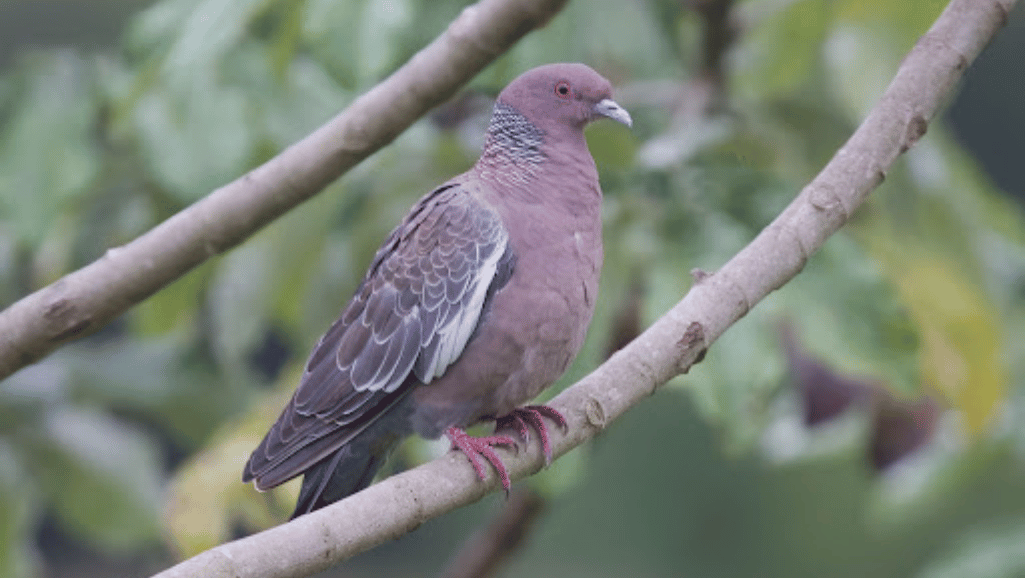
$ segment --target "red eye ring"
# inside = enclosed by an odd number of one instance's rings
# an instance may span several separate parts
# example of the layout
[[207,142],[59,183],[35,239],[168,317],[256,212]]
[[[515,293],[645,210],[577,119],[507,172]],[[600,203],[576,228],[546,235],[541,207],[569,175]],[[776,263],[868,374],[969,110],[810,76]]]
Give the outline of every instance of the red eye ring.
[[570,85],[567,81],[560,81],[555,85],[554,90],[555,94],[560,98],[564,99],[568,99],[572,97],[572,91]]

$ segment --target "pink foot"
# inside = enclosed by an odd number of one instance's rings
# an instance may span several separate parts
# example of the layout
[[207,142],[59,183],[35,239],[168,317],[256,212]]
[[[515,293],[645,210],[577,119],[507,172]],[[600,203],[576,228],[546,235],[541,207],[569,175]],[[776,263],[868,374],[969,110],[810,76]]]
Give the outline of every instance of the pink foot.
[[552,453],[550,439],[547,426],[542,418],[547,417],[556,423],[564,432],[567,427],[567,423],[563,415],[553,408],[543,405],[529,405],[514,409],[511,413],[496,419],[496,431],[503,428],[510,427],[516,429],[525,443],[529,443],[531,438],[528,423],[539,433],[545,458],[546,467],[552,462]]
[[472,437],[460,428],[450,427],[444,432],[450,441],[453,449],[459,449],[468,458],[481,482],[485,480],[485,472],[483,464],[479,462],[477,458],[483,458],[493,466],[497,472],[507,495],[511,487],[511,481],[506,468],[494,450],[494,446],[515,446],[515,441],[507,436]]

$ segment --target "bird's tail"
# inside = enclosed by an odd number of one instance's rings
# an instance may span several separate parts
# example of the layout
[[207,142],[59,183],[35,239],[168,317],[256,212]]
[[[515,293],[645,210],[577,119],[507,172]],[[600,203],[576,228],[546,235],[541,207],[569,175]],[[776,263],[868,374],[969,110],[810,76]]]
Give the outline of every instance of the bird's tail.
[[349,442],[310,468],[305,472],[296,507],[291,517],[292,519],[323,507],[361,490],[368,486],[393,449],[404,436],[396,435],[370,435],[372,431],[363,431]]

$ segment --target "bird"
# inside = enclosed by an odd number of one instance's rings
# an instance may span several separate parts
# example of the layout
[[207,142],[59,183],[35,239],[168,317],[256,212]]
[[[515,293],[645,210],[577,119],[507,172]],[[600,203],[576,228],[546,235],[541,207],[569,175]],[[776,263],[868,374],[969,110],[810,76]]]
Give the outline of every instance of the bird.
[[[303,480],[292,518],[314,511],[369,486],[394,446],[413,433],[432,440],[445,435],[469,460],[481,482],[487,478],[484,462],[491,463],[507,493],[512,482],[494,447],[517,445],[513,438],[497,432],[510,428],[529,444],[531,427],[538,433],[547,465],[552,459],[547,419],[564,429],[567,423],[561,413],[545,405],[524,405],[559,378],[579,351],[594,311],[602,262],[601,192],[596,166],[584,138],[584,126],[603,117],[632,127],[630,114],[612,99],[611,83],[584,63],[556,63],[533,68],[513,80],[497,96],[479,160],[468,170],[422,196],[380,247],[350,302],[311,351],[297,390],[244,467],[242,480],[263,492],[302,474]],[[496,421],[495,435],[475,437],[464,432],[466,427],[489,420]]]

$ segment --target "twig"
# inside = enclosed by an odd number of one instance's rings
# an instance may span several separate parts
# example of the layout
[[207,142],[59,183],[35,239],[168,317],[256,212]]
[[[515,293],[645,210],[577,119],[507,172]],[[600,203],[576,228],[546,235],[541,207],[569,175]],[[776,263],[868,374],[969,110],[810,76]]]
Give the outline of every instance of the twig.
[[719,109],[723,106],[727,98],[726,76],[724,68],[725,57],[736,36],[731,20],[731,16],[734,0],[684,0],[684,5],[698,13],[701,17],[703,24],[703,38],[701,56],[702,60],[695,82],[706,85],[702,93],[708,93],[704,108],[705,113]]
[[627,345],[640,334],[643,328],[642,321],[642,310],[644,305],[646,290],[646,272],[644,267],[638,266],[631,271],[631,280],[615,311],[611,324],[605,354],[606,359]]
[[103,257],[12,304],[0,314],[0,380],[38,360],[63,343],[87,335],[211,257],[234,247],[265,225],[307,199],[394,138],[433,107],[441,103],[528,32],[544,24],[561,9],[567,0],[483,0],[465,9],[446,31],[396,72],[351,104],[347,109],[302,140],[235,181],[216,190],[124,246],[109,249]]
[[[554,455],[558,457],[585,442],[672,377],[688,369],[706,348],[754,305],[797,274],[807,259],[847,220],[898,157],[918,140],[957,79],[1004,23],[1015,0],[953,0],[907,56],[878,104],[825,168],[759,236],[718,271],[700,279],[678,304],[623,350],[549,403],[568,419],[567,432],[551,436]],[[277,578],[305,576],[414,529],[427,520],[477,500],[498,487],[496,477],[481,484],[464,455],[450,454],[385,480],[339,502],[266,531],[208,550],[158,575],[162,578],[190,577]],[[539,448],[531,446],[515,454],[499,450],[514,479],[539,471],[544,459]]]
[[492,575],[497,568],[515,551],[519,548],[538,517],[544,511],[545,501],[537,492],[529,489],[516,489],[510,496],[499,513],[491,522],[468,539],[448,564],[446,570],[440,575],[444,578],[485,578]]

